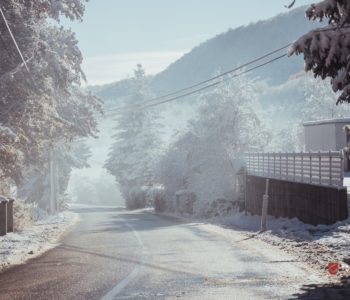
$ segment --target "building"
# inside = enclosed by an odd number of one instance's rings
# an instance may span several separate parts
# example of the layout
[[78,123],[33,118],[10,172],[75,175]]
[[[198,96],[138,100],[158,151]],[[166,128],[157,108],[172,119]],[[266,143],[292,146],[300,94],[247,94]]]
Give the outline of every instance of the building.
[[350,141],[350,118],[344,118],[340,119],[334,119],[317,121],[307,122],[303,124],[304,128],[305,144],[305,151],[330,151],[328,150],[337,151],[342,150]]

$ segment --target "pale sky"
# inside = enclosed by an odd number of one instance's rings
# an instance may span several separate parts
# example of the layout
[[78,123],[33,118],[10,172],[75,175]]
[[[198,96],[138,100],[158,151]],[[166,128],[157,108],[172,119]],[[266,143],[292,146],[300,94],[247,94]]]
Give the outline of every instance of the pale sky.
[[[131,76],[137,63],[142,63],[148,74],[154,74],[164,69],[171,63],[202,42],[232,28],[269,18],[281,13],[289,11],[283,6],[289,4],[293,0],[252,0],[246,1],[234,0],[90,0],[86,8],[86,13],[83,23],[72,23],[64,22],[64,26],[71,26],[76,33],[84,58],[83,68],[88,78],[89,84],[101,84],[116,81]],[[296,7],[314,2],[313,0],[297,0]]]

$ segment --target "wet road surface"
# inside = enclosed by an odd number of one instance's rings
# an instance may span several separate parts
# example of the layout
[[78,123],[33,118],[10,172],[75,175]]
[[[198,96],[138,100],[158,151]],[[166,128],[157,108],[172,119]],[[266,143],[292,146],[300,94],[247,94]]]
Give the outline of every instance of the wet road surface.
[[82,220],[63,238],[60,246],[47,252],[43,256],[30,260],[27,264],[15,267],[0,275],[0,300],[33,299],[37,300],[60,299],[240,299],[290,299],[301,298],[305,295],[301,288],[305,285],[319,284],[321,279],[294,257],[288,256],[277,249],[253,238],[248,238],[242,232],[220,228],[213,225],[200,223],[187,223],[173,218],[160,216],[147,211],[139,212],[129,212],[118,209],[104,208],[88,208],[78,210]]

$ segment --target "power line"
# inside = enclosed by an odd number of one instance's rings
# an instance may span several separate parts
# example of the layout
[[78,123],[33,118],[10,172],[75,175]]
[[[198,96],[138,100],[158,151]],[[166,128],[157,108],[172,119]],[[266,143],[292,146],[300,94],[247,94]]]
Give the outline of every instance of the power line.
[[292,44],[293,43],[289,43],[289,44],[272,51],[263,55],[244,64],[215,76],[206,80],[199,82],[190,86],[165,95],[160,96],[150,100],[151,101],[155,101],[172,96],[179,93],[192,89],[207,83],[222,77],[229,74],[237,71],[250,65],[268,57],[285,49],[291,46]]
[[[152,101],[155,101],[170,97],[202,85],[229,74],[239,70],[252,64],[257,62],[291,46],[294,43],[289,43],[284,46],[265,54],[242,65],[236,68],[227,71],[209,79],[203,81],[170,93],[148,100],[138,104],[137,106],[130,106],[129,108],[134,107],[141,105],[146,104]],[[321,32],[338,30],[338,27],[332,27],[330,28],[323,28],[312,30],[315,32]],[[107,110],[107,112],[113,112],[116,110],[118,111],[126,108],[122,106],[120,106]],[[179,98],[186,97],[187,93],[186,94],[178,97]],[[341,34],[346,34],[350,33],[350,32],[341,32]],[[205,89],[210,87],[213,85],[209,85]],[[166,99],[165,103],[169,101]],[[350,27],[349,25],[345,27]],[[282,56],[287,56],[286,54]]]
[[[284,54],[269,60],[267,62],[260,64],[256,66],[243,71],[239,73],[222,80],[220,80],[200,88],[178,96],[169,98],[159,102],[151,103],[153,100],[144,101],[144,102],[136,106],[134,106],[114,108],[106,111],[109,112],[114,112],[119,109],[120,112],[130,109],[143,109],[152,107],[156,106],[177,100],[184,97],[192,95],[216,86],[221,84],[234,78],[236,78],[260,68],[272,63],[285,57],[287,57],[287,54]],[[217,79],[223,76],[218,76],[220,77],[216,77]],[[210,82],[209,80],[206,82]],[[240,69],[239,67],[238,70]],[[227,75],[230,73],[226,74]],[[107,116],[109,115],[104,115]]]
[[8,31],[19,54],[26,69],[29,74],[30,74],[30,71],[25,60],[19,47],[14,36],[10,27],[3,11],[1,7],[0,8],[0,12],[4,21]]
[[174,101],[181,98],[188,96],[218,85],[222,84],[222,83],[241,76],[252,71],[267,65],[283,58],[287,56],[287,54],[282,54],[284,55],[279,56],[264,63],[246,70],[242,72],[229,77],[223,80],[217,81],[211,84],[201,88],[182,95],[178,96],[159,102],[154,103],[141,107],[142,108],[147,108],[157,106],[161,104],[162,104]]
[[[289,44],[267,53],[261,56],[243,64],[238,67],[231,69],[211,78],[181,89],[161,96],[150,99],[136,105],[129,107],[135,107],[135,108],[141,105],[147,105],[148,103],[170,97],[186,91],[191,90],[202,85],[230,74],[234,72],[238,71],[245,67],[246,67],[266,58],[283,50],[291,46],[292,44],[293,43],[289,43]],[[109,112],[113,112],[115,110],[125,109],[125,107],[119,106],[121,107],[116,107],[108,110]],[[187,93],[180,97],[180,98],[185,96],[192,93]],[[210,87],[211,85],[207,86],[205,89]],[[282,55],[285,56],[287,55]]]
[[[289,54],[283,54],[257,66],[251,68],[243,71],[237,74],[235,74],[229,77],[219,81],[217,81],[211,84],[191,92],[175,97],[158,102],[154,103],[151,103],[146,106],[136,107],[132,107],[133,109],[145,109],[163,104],[188,96],[213,87],[224,83],[225,82],[241,76],[252,71],[265,66],[281,59],[285,57]],[[104,117],[111,117],[116,115],[112,114],[114,115],[109,115],[105,114]],[[127,107],[122,108],[124,111],[131,108],[131,107]],[[108,110],[108,112],[112,112],[116,110]],[[80,141],[84,139],[79,139],[75,141]],[[96,161],[95,161],[95,163],[101,163]],[[90,161],[94,162],[93,160]]]

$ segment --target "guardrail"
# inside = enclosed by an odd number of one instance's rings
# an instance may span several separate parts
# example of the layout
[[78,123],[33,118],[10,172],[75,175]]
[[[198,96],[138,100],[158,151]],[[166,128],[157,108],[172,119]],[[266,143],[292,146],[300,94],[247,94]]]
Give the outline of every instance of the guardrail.
[[330,186],[343,187],[344,171],[344,155],[342,151],[330,151],[326,152],[312,152],[290,153],[247,153],[245,156],[247,172],[248,175],[284,180],[295,182],[307,183],[324,186]]

